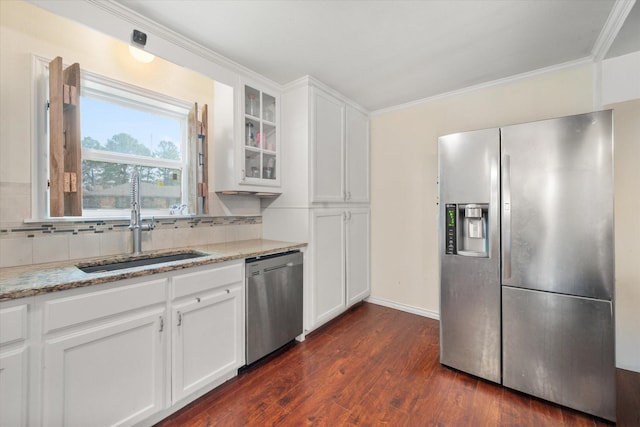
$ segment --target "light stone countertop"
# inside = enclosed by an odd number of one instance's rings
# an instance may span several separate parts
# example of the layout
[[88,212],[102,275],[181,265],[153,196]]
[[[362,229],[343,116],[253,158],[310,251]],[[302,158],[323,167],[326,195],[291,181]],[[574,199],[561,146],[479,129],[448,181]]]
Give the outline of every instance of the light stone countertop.
[[[298,243],[256,239],[216,244],[187,247],[171,250],[154,251],[144,252],[139,256],[123,255],[41,264],[4,268],[0,268],[0,301],[4,301],[53,292],[82,287],[198,266],[300,249],[306,247],[307,243]],[[139,258],[145,258],[153,255],[183,253],[181,252],[198,251],[206,254],[205,256],[178,261],[130,268],[107,272],[85,273],[75,266],[80,264],[121,261]]]

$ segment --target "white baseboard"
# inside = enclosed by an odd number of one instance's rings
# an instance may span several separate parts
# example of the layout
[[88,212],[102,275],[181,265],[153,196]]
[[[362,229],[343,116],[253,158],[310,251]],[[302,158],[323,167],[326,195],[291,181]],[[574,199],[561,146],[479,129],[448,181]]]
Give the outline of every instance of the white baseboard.
[[[385,299],[373,297],[369,297],[364,300],[370,303],[387,307],[410,313],[437,320],[439,320],[439,313],[437,312],[400,303]],[[616,368],[640,373],[640,369],[637,365],[619,364],[621,365],[616,364]]]
[[439,320],[439,313],[434,311],[429,310],[408,305],[380,298],[373,297],[369,297],[364,300],[374,304],[391,308],[410,313],[437,320]]

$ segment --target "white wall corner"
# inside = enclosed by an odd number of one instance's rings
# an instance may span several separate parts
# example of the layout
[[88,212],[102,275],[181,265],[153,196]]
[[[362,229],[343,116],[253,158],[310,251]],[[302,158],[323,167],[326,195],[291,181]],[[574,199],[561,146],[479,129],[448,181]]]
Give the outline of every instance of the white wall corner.
[[600,75],[601,81],[600,86],[601,92],[599,96],[603,106],[632,100],[636,99],[640,99],[640,51],[602,61]]
[[602,62],[594,62],[593,67],[593,77],[592,81],[593,89],[593,111],[598,111],[603,109],[602,96]]

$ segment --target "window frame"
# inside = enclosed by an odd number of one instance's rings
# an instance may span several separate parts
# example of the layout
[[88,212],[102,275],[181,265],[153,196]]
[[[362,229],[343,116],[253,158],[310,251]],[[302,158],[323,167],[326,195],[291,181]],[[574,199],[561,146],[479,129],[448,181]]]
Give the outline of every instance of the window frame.
[[[191,182],[190,169],[194,160],[189,158],[189,113],[193,107],[191,103],[134,85],[81,69],[81,97],[89,97],[146,112],[163,115],[180,121],[182,140],[180,148],[181,160],[162,159],[86,148],[82,147],[81,160],[121,163],[144,166],[177,169],[181,169],[181,192],[183,204],[188,204],[191,192],[195,192],[195,183]],[[50,217],[49,208],[49,193],[48,189],[49,169],[49,115],[48,110],[49,60],[33,54],[32,72],[33,78],[33,133],[35,140],[32,170],[32,200],[31,221],[54,220],[93,220],[129,218],[130,212],[126,209],[83,209],[83,216]],[[170,216],[169,209],[145,209],[143,204],[142,213],[146,216]]]

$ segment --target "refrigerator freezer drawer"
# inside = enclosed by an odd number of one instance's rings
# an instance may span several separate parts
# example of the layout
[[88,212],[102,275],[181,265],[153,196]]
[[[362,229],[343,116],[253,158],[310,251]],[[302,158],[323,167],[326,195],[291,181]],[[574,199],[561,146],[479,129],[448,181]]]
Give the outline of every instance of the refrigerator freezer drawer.
[[612,305],[610,301],[591,299],[509,287],[503,287],[502,293],[503,331],[503,385],[516,390],[609,420],[615,420],[615,376],[614,325]]

